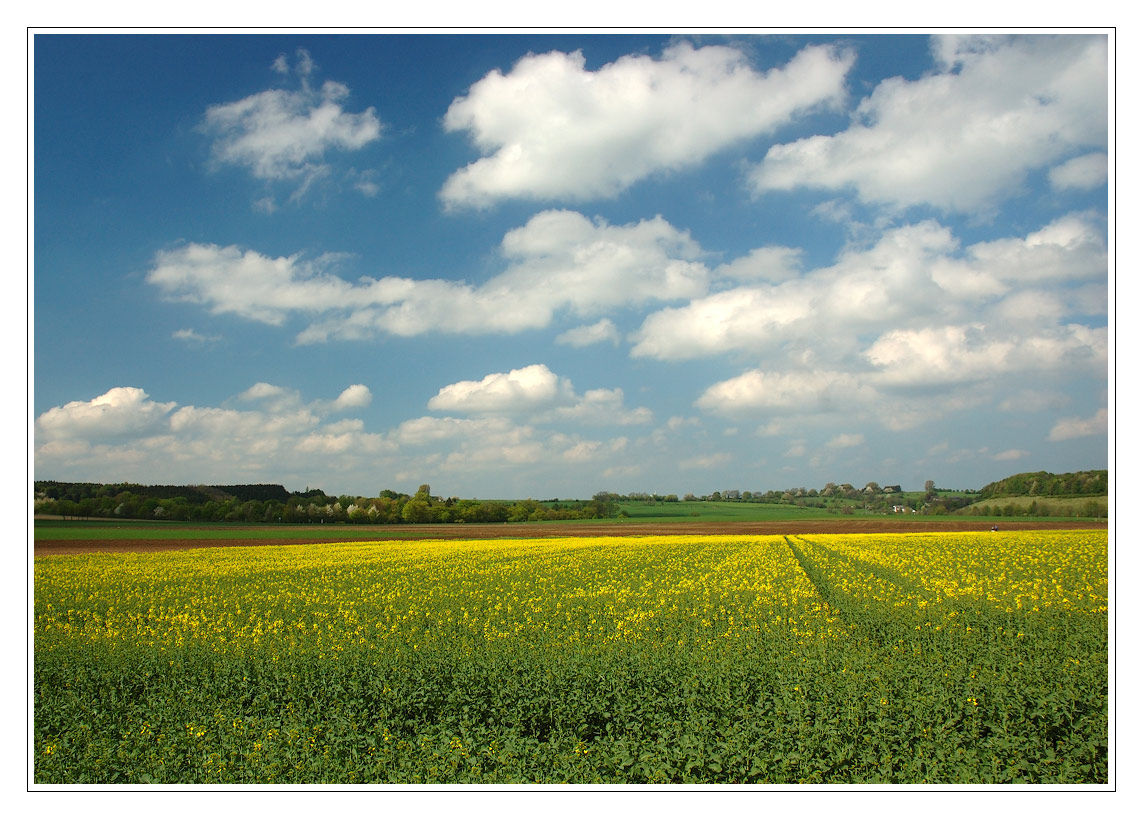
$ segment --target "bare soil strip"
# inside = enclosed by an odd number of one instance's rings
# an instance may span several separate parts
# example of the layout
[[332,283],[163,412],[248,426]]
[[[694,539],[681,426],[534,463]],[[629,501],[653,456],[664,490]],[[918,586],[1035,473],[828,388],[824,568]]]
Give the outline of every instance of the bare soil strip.
[[[834,533],[885,533],[989,531],[992,522],[964,521],[948,518],[888,518],[882,519],[812,519],[797,521],[702,523],[617,523],[580,525],[526,524],[508,524],[392,525],[379,532],[363,526],[360,537],[352,540],[385,542],[395,540],[521,538],[686,535],[788,535]],[[34,556],[82,554],[100,552],[155,552],[210,547],[337,543],[347,541],[345,537],[310,537],[299,539],[282,538],[278,529],[273,537],[258,536],[263,528],[249,527],[249,537],[230,539],[203,538],[199,539],[35,540]],[[1000,530],[1105,529],[1106,523],[1087,521],[1034,521],[997,521]]]

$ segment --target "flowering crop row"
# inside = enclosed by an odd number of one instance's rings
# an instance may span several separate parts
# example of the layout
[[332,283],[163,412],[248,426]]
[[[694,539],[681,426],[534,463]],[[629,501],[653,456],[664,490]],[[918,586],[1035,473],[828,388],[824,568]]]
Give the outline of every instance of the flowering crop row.
[[768,537],[672,537],[359,543],[40,558],[35,563],[35,779],[51,782],[1107,782],[1107,546],[1104,532]]

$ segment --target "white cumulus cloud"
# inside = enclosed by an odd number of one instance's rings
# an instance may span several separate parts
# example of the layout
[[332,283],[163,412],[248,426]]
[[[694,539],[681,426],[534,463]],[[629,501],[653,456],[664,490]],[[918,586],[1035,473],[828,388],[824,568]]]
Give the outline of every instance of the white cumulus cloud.
[[897,320],[907,321],[940,311],[947,301],[933,274],[957,247],[949,231],[931,221],[888,230],[872,248],[853,248],[841,254],[837,263],[782,282],[743,285],[695,299],[685,306],[665,308],[648,316],[633,337],[633,355],[667,359],[685,359],[736,350],[762,352],[793,344],[829,344],[840,334],[853,334]]
[[807,46],[787,64],[763,73],[754,70],[743,52],[728,46],[695,47],[683,41],[666,49],[661,58],[631,54],[591,72],[581,52],[530,54],[518,61],[508,74],[492,71],[451,104],[443,121],[447,131],[465,131],[485,156],[448,177],[440,196],[448,206],[486,206],[501,198],[552,199],[610,197],[654,173],[692,166],[732,143],[769,132],[816,108],[839,103],[844,95],[844,79],[854,60],[853,53],[827,46]]
[[1108,156],[1102,152],[1095,152],[1076,157],[1050,170],[1049,177],[1052,187],[1061,190],[1073,188],[1080,189],[1091,189],[1106,183],[1108,175]]
[[418,446],[453,439],[484,439],[501,436],[517,427],[510,419],[502,417],[489,417],[472,419],[424,416],[414,419],[406,420],[391,432],[392,440],[404,446]]
[[839,434],[826,443],[826,447],[836,449],[860,446],[865,442],[865,438],[863,434]]
[[[324,422],[338,401],[304,401],[297,391],[260,381],[226,403],[238,406],[199,406],[153,401],[138,387],[116,387],[89,401],[74,401],[45,411],[36,419],[35,464],[36,473],[68,476],[70,480],[111,481],[127,480],[151,483],[265,482],[307,484],[317,472],[327,476],[375,467],[377,458],[394,452],[398,446],[380,434],[367,432],[361,419]],[[347,392],[361,400],[363,394],[351,387]]]
[[757,281],[782,282],[798,275],[802,253],[802,249],[780,246],[768,246],[755,249],[743,257],[717,267],[713,272],[713,278],[743,281]]
[[865,352],[866,357],[879,371],[875,377],[876,383],[884,387],[967,383],[1013,373],[1038,373],[1080,369],[1095,373],[1102,372],[1107,366],[1107,329],[1072,325],[1038,336],[1010,333],[1006,328],[988,328],[980,324],[889,331],[879,337]]
[[1049,441],[1061,441],[1074,438],[1098,435],[1106,435],[1108,431],[1107,409],[1103,408],[1090,418],[1080,418],[1074,417],[1061,419],[1053,427],[1049,435]]
[[818,135],[771,147],[749,178],[756,193],[805,187],[854,191],[860,200],[898,208],[926,204],[945,210],[967,212],[990,207],[1019,190],[1030,171],[1045,168],[1082,149],[1105,149],[1107,142],[1108,57],[1107,36],[1063,35],[995,36],[938,35],[932,40],[936,70],[913,81],[898,77],[882,81],[859,105],[848,129],[832,136]]
[[[301,78],[301,88],[297,90],[273,89],[260,92],[236,101],[209,106],[201,126],[202,131],[212,138],[211,154],[215,163],[243,166],[257,179],[274,182],[291,181],[299,184],[298,193],[302,193],[315,180],[331,172],[325,157],[331,151],[355,151],[378,139],[383,127],[372,107],[358,113],[349,112],[343,107],[351,91],[343,84],[328,80],[315,90],[307,80],[314,68],[308,52],[299,49],[298,73]],[[287,62],[283,54],[272,66],[277,73],[286,73]]]
[[213,314],[232,313],[244,318],[279,326],[293,312],[312,313],[336,309],[350,303],[355,295],[354,286],[324,270],[329,260],[305,261],[298,256],[271,258],[250,250],[206,244],[191,243],[173,249],[157,252],[153,269],[146,276],[147,282],[159,288],[166,299],[205,305]]
[[372,400],[372,394],[368,387],[362,384],[355,384],[346,388],[338,397],[334,402],[335,408],[340,409],[364,407],[369,406]]
[[36,421],[37,434],[47,439],[72,439],[83,438],[98,440],[119,436],[143,434],[157,429],[168,420],[169,413],[176,407],[176,402],[157,402],[150,400],[147,393],[137,387],[116,387],[89,401],[72,401],[60,407],[54,407],[41,414]]
[[555,339],[556,343],[579,348],[606,342],[616,345],[620,342],[620,334],[614,323],[610,319],[604,318],[591,325],[584,325],[573,328],[558,335]]
[[1023,237],[1011,237],[978,243],[968,248],[967,256],[970,269],[1007,284],[1020,283],[1052,283],[1106,278],[1108,270],[1107,229],[1100,225],[1089,214],[1071,213],[1060,217],[1044,227]]
[[[291,316],[307,317],[312,323],[297,336],[300,343],[370,338],[380,333],[410,336],[433,332],[468,333],[508,333],[547,326],[560,311],[587,318],[618,307],[686,300],[706,292],[709,273],[696,242],[661,217],[618,226],[571,211],[545,211],[505,235],[501,248],[506,268],[479,286],[451,279],[362,278],[352,283],[333,273],[344,257],[331,253],[309,261],[298,255],[276,258],[236,247],[192,243],[158,253],[146,280],[170,300],[200,304],[215,314],[230,313],[252,320],[280,326]],[[607,324],[595,328],[606,335]]]
[[429,409],[470,413],[517,413],[561,403],[570,403],[573,399],[572,385],[568,380],[559,377],[543,364],[536,364],[506,372],[489,374],[479,381],[461,381],[442,388],[428,403]]
[[601,388],[588,390],[571,405],[554,408],[548,415],[554,420],[572,420],[582,424],[605,425],[639,425],[652,423],[654,415],[650,409],[643,407],[628,410],[624,405],[624,391],[620,388],[609,389]]
[[461,381],[441,388],[428,404],[430,410],[490,416],[528,416],[534,423],[571,422],[590,425],[633,425],[650,423],[654,416],[648,408],[625,408],[623,389],[590,389],[581,395],[576,393],[570,380],[558,376],[542,363],[505,372],[489,374],[480,380]]
[[708,388],[696,402],[696,406],[716,413],[729,414],[764,411],[805,414],[838,412],[852,407],[859,401],[873,401],[872,390],[853,374],[838,372],[767,372],[755,369],[728,380],[717,383]]

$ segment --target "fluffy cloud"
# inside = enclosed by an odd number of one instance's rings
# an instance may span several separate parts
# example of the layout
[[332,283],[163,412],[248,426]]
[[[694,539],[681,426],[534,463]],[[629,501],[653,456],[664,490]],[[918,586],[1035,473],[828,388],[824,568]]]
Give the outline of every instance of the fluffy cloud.
[[558,377],[543,364],[537,364],[503,373],[489,374],[480,381],[463,381],[443,387],[428,403],[428,409],[469,413],[519,413],[560,403],[569,403],[574,399],[570,381]]
[[258,382],[246,390],[239,394],[238,398],[242,401],[259,401],[269,399],[276,399],[285,396],[297,397],[297,393],[292,393],[284,388],[264,382]]
[[782,282],[798,275],[802,249],[779,246],[769,246],[752,250],[748,255],[719,266],[713,272],[713,278],[743,281],[757,281]]
[[324,270],[331,260],[329,256],[309,263],[298,256],[270,258],[253,251],[193,243],[156,254],[154,266],[145,280],[159,289],[167,299],[205,305],[213,314],[232,313],[247,319],[280,326],[292,312],[312,313],[333,310],[353,302],[355,287]]
[[667,308],[650,315],[633,337],[633,355],[667,359],[691,358],[734,350],[771,351],[782,346],[800,345],[845,331],[855,332],[898,320],[931,314],[940,309],[943,295],[931,272],[956,246],[949,231],[932,221],[887,231],[873,248],[844,252],[834,266],[813,271],[799,279],[737,287],[697,299],[681,308]]
[[[849,129],[832,136],[818,135],[770,148],[761,164],[749,176],[756,193],[805,187],[853,190],[861,200],[899,208],[928,204],[944,210],[969,212],[992,205],[1018,191],[1027,175],[1087,148],[1105,149],[1107,141],[1108,48],[1106,36],[1046,35],[993,37],[941,35],[932,40],[936,71],[913,82],[897,77],[881,82],[858,106]],[[1080,168],[1064,172],[1066,181],[1080,174]]]
[[[481,379],[457,382],[444,387],[428,402],[428,409],[471,416],[426,416],[401,422],[386,439],[401,450],[407,460],[416,459],[417,469],[407,474],[420,480],[434,474],[469,481],[472,477],[508,470],[515,481],[526,479],[529,470],[544,470],[571,465],[588,470],[599,469],[630,443],[624,435],[607,440],[588,439],[565,431],[568,425],[618,426],[649,424],[654,418],[647,408],[626,409],[622,389],[593,389],[577,395],[569,379],[558,376],[541,363],[501,373],[490,374]],[[535,492],[535,487],[526,487],[523,492]]]
[[[350,92],[346,85],[328,80],[317,89],[310,88],[309,79],[314,63],[307,52],[299,50],[298,73],[301,79],[301,89],[294,91],[273,88],[233,102],[210,106],[200,128],[213,139],[211,153],[215,163],[236,165],[248,169],[255,178],[269,182],[290,181],[300,184],[295,195],[300,194],[315,180],[330,173],[330,168],[323,158],[332,150],[355,151],[378,139],[383,127],[372,107],[358,113],[348,112],[342,107]],[[271,66],[280,73],[286,73],[288,65],[284,54]]]
[[521,493],[535,492],[535,486],[527,476],[534,470],[556,469],[564,473],[570,466],[595,469],[628,447],[628,439],[621,436],[604,441],[588,439],[531,424],[522,424],[505,416],[484,416],[475,418],[435,417],[427,416],[402,422],[388,437],[406,453],[404,462],[411,467],[397,476],[420,481],[427,477],[440,476],[451,482],[477,480],[482,486],[491,474],[507,471],[513,480],[525,479]]
[[1073,188],[1082,189],[1094,188],[1104,184],[1107,180],[1108,170],[1108,156],[1101,152],[1095,152],[1074,158],[1050,170],[1049,177],[1051,185],[1058,190]]
[[726,414],[766,411],[788,414],[828,413],[843,411],[860,402],[864,404],[874,400],[873,391],[852,374],[837,372],[767,372],[756,369],[709,387],[696,402],[696,406],[709,411]]
[[[499,295],[518,294],[529,300],[529,307],[549,314],[558,307],[566,307],[578,316],[588,316],[610,308],[690,298],[703,293],[707,285],[708,269],[699,259],[702,251],[686,232],[675,228],[660,216],[617,227],[601,219],[593,221],[574,211],[545,211],[531,218],[526,225],[506,233],[501,250],[511,266],[481,289]],[[542,296],[543,288],[557,292],[555,304]]]
[[593,389],[577,396],[570,380],[558,376],[541,363],[505,372],[489,374],[479,381],[462,381],[443,387],[428,403],[428,409],[469,414],[511,416],[528,416],[537,423],[573,421],[580,424],[613,425],[647,424],[654,420],[651,411],[646,408],[626,409],[622,389]]
[[1051,373],[1079,369],[1095,373],[1105,372],[1107,365],[1107,331],[1074,324],[1039,336],[1016,335],[999,328],[988,329],[982,324],[891,331],[880,336],[864,355],[879,371],[874,378],[879,385],[886,387],[963,384],[1013,373]]
[[441,461],[441,470],[446,474],[472,474],[507,466],[522,468],[543,463],[561,454],[549,452],[546,442],[530,438],[533,432],[530,428],[514,428],[495,438],[468,439],[461,441],[456,449],[448,453]]
[[368,387],[362,384],[354,384],[344,390],[334,402],[334,408],[341,409],[363,407],[369,406],[372,400],[372,394]]
[[565,462],[580,463],[598,462],[609,457],[615,456],[623,452],[628,448],[629,440],[625,437],[618,437],[607,441],[589,440],[570,440],[569,446],[561,453],[561,457]]
[[134,387],[116,387],[89,401],[72,401],[60,407],[51,408],[38,417],[35,424],[37,436],[48,440],[77,439],[101,440],[127,435],[145,434],[159,430],[169,419],[169,414],[176,406],[175,402],[153,402],[142,389]]
[[485,439],[503,435],[519,427],[508,418],[499,417],[464,419],[449,417],[442,418],[426,416],[402,422],[390,435],[393,441],[403,446],[417,446],[454,439]]
[[1006,238],[978,243],[967,249],[967,262],[971,273],[988,276],[1008,285],[1015,283],[1052,283],[1107,278],[1108,266],[1106,231],[1091,215],[1074,213],[1065,215],[1025,237]]
[[788,449],[783,455],[788,458],[801,458],[806,456],[807,452],[806,442],[805,439],[798,439],[793,441]]
[[1108,431],[1107,409],[1102,409],[1090,418],[1068,418],[1062,419],[1055,424],[1049,435],[1049,441],[1061,441],[1074,438],[1096,435],[1106,435]]
[[1069,379],[1102,379],[1108,370],[1108,328],[1079,323],[1078,315],[1099,318],[1107,313],[1107,250],[1097,221],[1088,214],[1068,214],[1022,237],[1001,238],[960,249],[949,230],[932,221],[886,230],[872,247],[854,246],[840,254],[836,263],[792,278],[737,286],[650,314],[632,338],[632,355],[672,360],[724,354],[756,356],[766,364],[709,386],[694,403],[709,414],[761,420],[760,435],[802,430],[807,423],[834,424],[853,416],[895,431],[909,430],[940,417],[994,400],[1007,409],[1018,409],[1013,396],[1055,396]]
[[[361,418],[331,418],[340,409],[362,405],[368,392],[356,384],[341,393],[350,400],[305,400],[295,389],[259,382],[218,407],[153,402],[138,388],[115,388],[89,401],[77,401],[45,411],[36,421],[35,464],[36,474],[80,481],[136,481],[146,483],[284,483],[287,487],[320,486],[329,492],[374,493],[379,480],[416,484],[447,479],[454,493],[462,486],[479,494],[493,476],[522,497],[551,482],[553,469],[567,483],[560,492],[573,492],[582,482],[617,473],[609,462],[631,446],[628,437],[588,438],[549,425],[560,422],[595,424],[594,412],[611,414],[608,424],[645,421],[642,410],[625,410],[621,391],[600,390],[572,396],[565,415],[537,415],[544,423],[522,423],[518,416],[481,415],[471,418],[425,416],[404,421],[388,431],[370,431]],[[620,472],[630,476],[640,470],[627,465]]]
[[635,343],[631,355],[673,360],[699,357],[736,349],[761,350],[781,342],[790,327],[811,316],[812,293],[809,289],[796,285],[787,287],[781,286],[767,289],[741,288],[714,294],[692,302],[685,307],[664,309],[649,316],[632,338]]
[[853,53],[825,46],[808,46],[785,65],[761,74],[752,69],[745,54],[728,46],[709,46],[697,49],[684,41],[665,50],[660,60],[644,55],[628,55],[595,71],[587,71],[582,52],[527,55],[507,75],[493,71],[452,102],[443,121],[447,131],[465,131],[485,156],[450,176],[440,194],[448,206],[486,206],[501,198],[516,197],[532,199],[608,197],[654,173],[691,166],[735,142],[769,132],[819,107],[842,101],[845,76],[854,61]]
[[416,280],[396,277],[362,278],[353,284],[332,273],[343,257],[329,254],[310,261],[296,256],[272,258],[251,250],[193,243],[158,253],[146,279],[169,299],[204,305],[214,314],[230,313],[277,326],[294,314],[314,320],[298,337],[299,342],[310,343],[336,338],[362,339],[381,333],[410,336],[431,332],[475,333],[514,332],[547,326],[559,310],[586,318],[617,307],[690,299],[705,292],[709,275],[696,242],[659,217],[617,227],[570,211],[546,211],[505,235],[501,249],[507,268],[479,286],[446,279]]
[[[326,420],[331,413],[361,405],[369,391],[355,384],[340,395],[349,399],[303,401],[297,391],[261,382],[238,395],[225,407],[203,407],[151,401],[141,388],[117,387],[90,401],[76,401],[44,411],[36,420],[35,460],[37,472],[98,481],[125,480],[164,483],[219,481],[264,481],[309,483],[316,469],[330,476],[340,469],[353,469],[396,450],[396,445],[379,434],[366,432],[361,419]],[[339,456],[327,462],[314,459],[319,456]]]
[[[1028,235],[979,243],[961,251],[950,231],[932,220],[887,230],[871,248],[854,247],[843,252],[836,263],[784,281],[742,285],[696,298],[681,307],[667,307],[649,315],[632,337],[632,356],[677,360],[737,351],[784,357],[803,368],[807,361],[861,368],[863,361],[849,356],[868,347],[862,338],[874,332],[928,332],[951,325],[970,325],[985,318],[988,332],[1051,337],[1065,333],[1056,323],[1062,316],[1105,314],[1101,297],[1107,276],[1107,250],[1098,227],[1087,214],[1069,214]],[[1039,286],[1061,286],[1050,292]]]
[[591,325],[578,326],[558,335],[555,339],[556,343],[579,348],[605,342],[609,342],[614,345],[618,345],[620,338],[619,332],[615,325],[610,319],[605,318]]
[[628,410],[624,405],[624,394],[621,388],[587,390],[573,405],[555,408],[548,416],[554,420],[571,420],[582,424],[601,425],[641,425],[651,423],[654,419],[652,411],[645,407]]
[[177,435],[200,442],[206,440],[213,442],[224,440],[230,442],[229,446],[234,447],[237,442],[246,441],[250,452],[273,450],[279,447],[278,439],[289,437],[304,433],[319,424],[319,417],[304,408],[261,410],[241,410],[213,407],[197,407],[192,405],[181,407],[173,413],[170,420],[170,431]]
[[[1106,313],[1107,251],[1101,229],[1090,214],[1068,214],[1027,235],[981,242],[961,250],[949,230],[932,220],[887,230],[873,246],[845,249],[835,264],[799,275],[795,268],[799,253],[790,248],[763,248],[711,270],[703,262],[704,252],[690,236],[659,217],[619,227],[569,211],[545,211],[505,235],[501,248],[505,269],[478,286],[448,279],[362,278],[353,283],[333,273],[344,257],[330,254],[309,261],[296,256],[274,258],[235,247],[192,244],[160,252],[146,280],[171,300],[201,304],[215,314],[228,313],[277,326],[296,316],[310,322],[297,336],[299,343],[370,338],[383,333],[406,336],[435,332],[472,334],[509,333],[549,326],[560,315],[587,317],[614,310],[658,303],[688,302],[651,313],[631,338],[633,356],[676,360],[736,351],[771,353],[827,352],[840,367],[839,351],[854,351],[858,335],[895,325],[903,329],[969,323],[985,310],[1002,323],[1043,323],[1070,316]],[[559,343],[580,346],[618,338],[618,330],[609,318],[559,334]]]

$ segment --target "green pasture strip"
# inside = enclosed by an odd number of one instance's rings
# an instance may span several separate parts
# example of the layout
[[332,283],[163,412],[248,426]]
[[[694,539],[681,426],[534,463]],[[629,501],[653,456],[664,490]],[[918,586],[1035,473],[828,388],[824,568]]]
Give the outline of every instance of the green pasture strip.
[[1086,495],[1084,496],[1001,496],[978,501],[963,508],[966,513],[971,514],[982,508],[1004,508],[1011,505],[1018,511],[1027,511],[1034,504],[1060,509],[1081,511],[1094,500],[1107,502],[1107,495]]
[[203,524],[195,526],[149,525],[145,522],[119,523],[35,521],[34,540],[237,540],[248,539],[252,541],[271,540],[299,540],[310,539],[350,541],[365,541],[398,537],[408,537],[410,533],[382,530],[372,527],[352,528],[348,527],[281,526],[253,527]]
[[831,518],[839,517],[842,513],[821,508],[747,502],[719,502],[715,501],[685,502],[665,502],[654,505],[638,502],[620,503],[619,507],[631,520],[643,523],[729,522],[774,521]]

